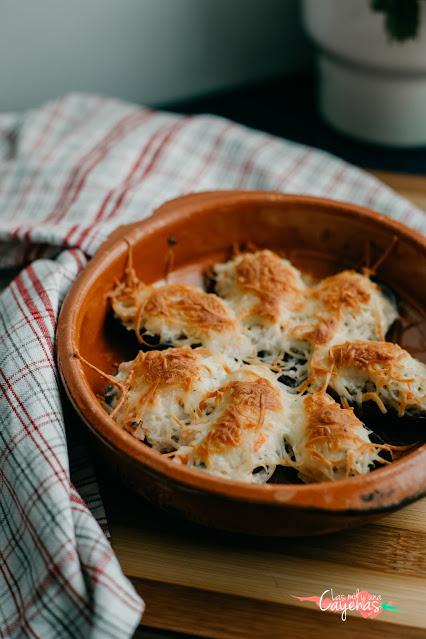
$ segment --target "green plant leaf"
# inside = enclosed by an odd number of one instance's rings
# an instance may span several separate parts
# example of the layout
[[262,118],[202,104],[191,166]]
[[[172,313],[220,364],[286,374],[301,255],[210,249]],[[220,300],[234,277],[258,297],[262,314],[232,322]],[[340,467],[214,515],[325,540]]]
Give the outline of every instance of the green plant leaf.
[[391,39],[398,41],[402,41],[415,38],[418,32],[420,12],[420,0],[371,0],[370,5],[373,10],[384,13],[385,17],[385,27],[387,32]]

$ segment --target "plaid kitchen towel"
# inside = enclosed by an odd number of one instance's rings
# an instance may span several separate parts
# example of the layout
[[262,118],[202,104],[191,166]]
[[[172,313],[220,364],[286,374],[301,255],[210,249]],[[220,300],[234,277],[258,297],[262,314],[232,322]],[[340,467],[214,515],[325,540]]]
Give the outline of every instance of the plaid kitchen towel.
[[374,208],[419,230],[426,231],[426,215],[371,176],[323,152],[278,139],[211,116],[181,117],[95,96],[71,94],[25,114],[0,114],[0,269],[25,268],[0,295],[0,637],[83,638],[130,637],[142,613],[143,604],[122,574],[106,538],[87,506],[88,502],[98,519],[102,516],[95,483],[86,470],[81,446],[68,450],[72,465],[80,468],[74,478],[80,493],[71,481],[58,377],[54,357],[54,337],[57,317],[64,295],[89,258],[117,225],[146,217],[165,200],[190,191],[236,188],[306,193],[347,200]]

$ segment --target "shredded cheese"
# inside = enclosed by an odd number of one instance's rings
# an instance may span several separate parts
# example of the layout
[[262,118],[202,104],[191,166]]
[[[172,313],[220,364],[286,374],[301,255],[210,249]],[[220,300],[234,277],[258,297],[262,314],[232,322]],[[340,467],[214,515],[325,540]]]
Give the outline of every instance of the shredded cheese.
[[182,454],[186,464],[225,478],[249,482],[264,482],[271,476],[285,453],[285,435],[291,428],[289,405],[294,401],[294,397],[286,393],[270,372],[265,366],[252,366],[244,365],[227,379],[227,383],[208,396],[200,404],[199,421],[192,425],[193,440],[174,457],[175,461],[181,461]]
[[384,414],[389,408],[395,410],[399,415],[403,415],[406,411],[414,413],[426,413],[426,366],[414,358],[406,351],[396,344],[380,341],[355,340],[336,345],[331,348],[329,356],[333,364],[333,374],[330,381],[330,386],[342,397],[353,403],[373,400]]
[[293,432],[291,441],[295,459],[293,465],[297,470],[300,477],[303,481],[331,481],[369,472],[375,464],[383,461],[379,454],[382,446],[372,443],[369,438],[369,432],[354,414],[352,408],[343,408],[328,395],[320,391],[306,396],[303,400],[303,407],[297,421],[298,426]]
[[[199,402],[206,392],[216,388],[239,364],[232,358],[212,353],[204,348],[192,349],[188,347],[166,349],[162,351],[140,352],[134,360],[121,364],[116,379],[120,386],[115,394],[111,409],[118,424],[134,433],[136,437],[146,441],[159,451],[169,451],[176,448],[185,429],[193,420]],[[125,384],[131,374],[131,384]]]
[[[155,337],[164,350],[140,351],[135,359],[121,364],[115,376],[103,375],[111,384],[106,393],[107,410],[118,424],[171,460],[228,479],[259,483],[267,481],[279,465],[295,468],[303,481],[330,481],[367,472],[380,463],[387,463],[380,453],[393,447],[371,442],[369,431],[353,412],[353,403],[372,400],[383,413],[392,407],[400,413],[426,411],[426,367],[396,345],[382,340],[398,313],[395,307],[369,275],[347,270],[313,284],[287,260],[266,249],[249,253],[237,253],[229,262],[214,265],[209,272],[215,286],[215,295],[185,284],[145,285],[137,279],[130,259],[123,283],[118,281],[110,296],[113,310],[127,329],[134,331],[141,345],[149,337]],[[341,397],[341,406],[326,393],[330,387]]]
[[133,287],[129,289],[120,284],[111,295],[113,309],[116,315],[129,330],[134,330],[139,342],[144,343],[144,333],[158,338],[161,344],[179,345],[198,344],[224,351],[228,349],[240,356],[249,354],[253,351],[249,341],[243,334],[233,311],[227,304],[216,295],[207,293],[193,286],[181,284],[167,284],[159,287],[145,286],[139,282],[134,282]]

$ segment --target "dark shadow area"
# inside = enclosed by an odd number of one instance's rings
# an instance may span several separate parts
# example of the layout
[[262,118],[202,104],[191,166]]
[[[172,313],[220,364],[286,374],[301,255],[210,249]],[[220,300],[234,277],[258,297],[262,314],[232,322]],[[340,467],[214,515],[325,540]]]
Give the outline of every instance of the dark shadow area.
[[426,147],[405,149],[366,144],[337,133],[322,120],[317,108],[315,74],[311,72],[292,76],[279,77],[241,88],[221,92],[181,101],[159,105],[161,108],[186,114],[209,113],[229,118],[241,124],[273,134],[296,142],[314,146],[334,154],[356,165],[374,169],[420,174],[426,174]]

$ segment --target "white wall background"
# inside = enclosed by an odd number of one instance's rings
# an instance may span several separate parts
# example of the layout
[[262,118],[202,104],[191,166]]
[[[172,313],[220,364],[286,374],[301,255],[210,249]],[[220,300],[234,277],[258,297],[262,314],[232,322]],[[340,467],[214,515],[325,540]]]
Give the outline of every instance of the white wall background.
[[72,90],[99,92],[142,103],[154,104],[241,84],[279,73],[300,70],[309,61],[309,50],[300,25],[299,0],[0,0],[0,110],[22,110]]

